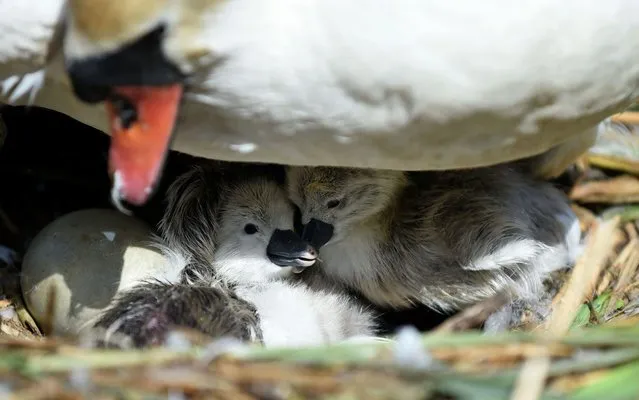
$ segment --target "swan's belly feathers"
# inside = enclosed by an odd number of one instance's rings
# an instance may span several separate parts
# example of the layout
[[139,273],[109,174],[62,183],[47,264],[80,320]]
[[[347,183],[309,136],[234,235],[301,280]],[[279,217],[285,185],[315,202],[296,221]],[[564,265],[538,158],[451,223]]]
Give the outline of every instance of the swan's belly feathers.
[[[413,170],[444,169],[492,164],[540,153],[567,139],[577,137],[610,114],[623,108],[637,93],[639,70],[635,48],[639,47],[639,3],[635,0],[566,0],[523,0],[514,5],[506,0],[440,2],[432,1],[357,0],[346,2],[339,0],[228,0],[217,5],[203,26],[192,27],[208,52],[219,58],[212,68],[197,75],[185,102],[173,149],[213,159],[284,163],[295,165],[325,165]],[[70,91],[59,77],[50,77],[56,85],[43,87],[35,102],[107,131],[102,108],[81,107],[60,91]]]
[[225,59],[208,74],[205,84],[189,97],[195,102],[186,112],[195,121],[216,121],[198,134],[192,131],[178,137],[175,148],[226,158],[308,165],[316,164],[403,169],[436,169],[489,164],[539,153],[592,127],[606,116],[624,106],[637,94],[639,67],[632,47],[617,43],[639,43],[639,3],[629,0],[617,0],[604,4],[596,1],[524,1],[514,7],[502,0],[483,2],[443,2],[403,1],[401,8],[392,0],[343,2],[338,0],[306,1],[281,0],[265,3],[252,0],[228,1],[206,30],[214,53]]

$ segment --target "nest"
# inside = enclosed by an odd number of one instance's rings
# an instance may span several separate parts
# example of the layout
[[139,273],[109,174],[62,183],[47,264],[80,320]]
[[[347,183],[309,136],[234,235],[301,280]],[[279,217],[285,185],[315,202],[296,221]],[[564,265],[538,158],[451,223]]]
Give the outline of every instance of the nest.
[[[76,398],[114,399],[142,398],[297,399],[304,398],[427,399],[634,399],[639,397],[639,234],[638,229],[639,207],[633,205],[639,198],[639,137],[634,130],[639,114],[630,113],[614,117],[599,143],[574,166],[568,193],[588,239],[583,256],[571,270],[556,273],[549,284],[555,288],[551,315],[539,321],[524,313],[510,332],[488,335],[478,331],[486,317],[507,302],[503,295],[488,299],[453,316],[426,334],[403,329],[394,340],[297,349],[278,349],[241,345],[224,339],[213,341],[194,332],[177,331],[166,347],[143,350],[109,350],[92,347],[84,337],[73,340],[42,336],[22,303],[19,290],[18,266],[0,267],[0,395],[13,399]],[[18,229],[7,214],[0,209],[0,224],[9,230]]]

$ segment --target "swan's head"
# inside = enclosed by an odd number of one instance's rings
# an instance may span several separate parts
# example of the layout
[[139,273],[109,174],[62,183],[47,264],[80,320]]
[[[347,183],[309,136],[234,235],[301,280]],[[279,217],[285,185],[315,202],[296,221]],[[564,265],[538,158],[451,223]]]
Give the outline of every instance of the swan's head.
[[264,180],[257,180],[251,182],[241,183],[229,188],[219,212],[219,228],[214,259],[217,273],[229,282],[242,283],[266,281],[283,277],[313,265],[317,258],[317,251],[294,232],[294,210],[283,189],[275,183]]
[[[87,78],[87,84],[92,86],[101,83],[105,85],[171,84],[181,82],[182,78],[195,72],[199,67],[211,63],[212,44],[209,36],[221,11],[231,2],[227,0],[141,0],[126,2],[113,2],[109,0],[69,0],[66,10],[66,27],[64,35],[64,52],[69,68],[78,79]],[[98,93],[85,93],[92,101]],[[103,69],[108,67],[112,68],[110,78]],[[93,66],[94,70],[89,72],[87,65]]]
[[405,185],[405,175],[401,172],[395,171],[323,167],[290,167],[287,172],[287,182],[289,197],[300,209],[304,226],[303,238],[318,248],[330,242],[336,242],[346,237],[348,233],[375,217],[390,206],[399,189]]
[[83,101],[93,103],[106,101],[113,138],[109,162],[114,181],[114,197],[116,201],[123,199],[138,205],[146,202],[157,185],[171,138],[184,85],[189,77],[199,70],[205,70],[217,61],[209,31],[219,25],[216,20],[220,8],[230,2],[219,0],[147,0],[125,1],[97,0],[69,0],[66,11],[66,27],[63,38],[66,67],[75,93]]

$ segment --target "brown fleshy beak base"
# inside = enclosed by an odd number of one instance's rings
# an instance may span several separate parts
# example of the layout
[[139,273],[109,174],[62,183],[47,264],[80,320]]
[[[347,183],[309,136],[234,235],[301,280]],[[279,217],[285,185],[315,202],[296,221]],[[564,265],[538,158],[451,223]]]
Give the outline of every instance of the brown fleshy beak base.
[[183,89],[181,84],[166,86],[130,86],[113,88],[113,94],[106,103],[112,137],[109,156],[109,170],[113,180],[113,200],[117,204],[121,199],[135,205],[142,205],[148,201],[158,183],[168,151]]

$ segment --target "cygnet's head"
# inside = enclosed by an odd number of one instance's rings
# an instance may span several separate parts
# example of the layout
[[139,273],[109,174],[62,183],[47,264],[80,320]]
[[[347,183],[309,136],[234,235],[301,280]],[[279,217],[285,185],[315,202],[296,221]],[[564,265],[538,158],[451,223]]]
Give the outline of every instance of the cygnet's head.
[[317,258],[317,251],[294,232],[294,209],[283,188],[276,183],[265,179],[255,179],[244,182],[240,182],[224,189],[223,200],[219,210],[219,221],[214,260],[217,273],[228,281],[235,283],[245,283],[265,281],[282,278],[292,273],[314,264]]
[[289,198],[300,208],[304,230],[304,237],[318,249],[325,244],[339,241],[348,235],[348,233],[370,218],[375,217],[391,204],[399,189],[405,185],[406,179],[403,173],[399,171],[322,167],[290,167],[287,171],[287,183]]

